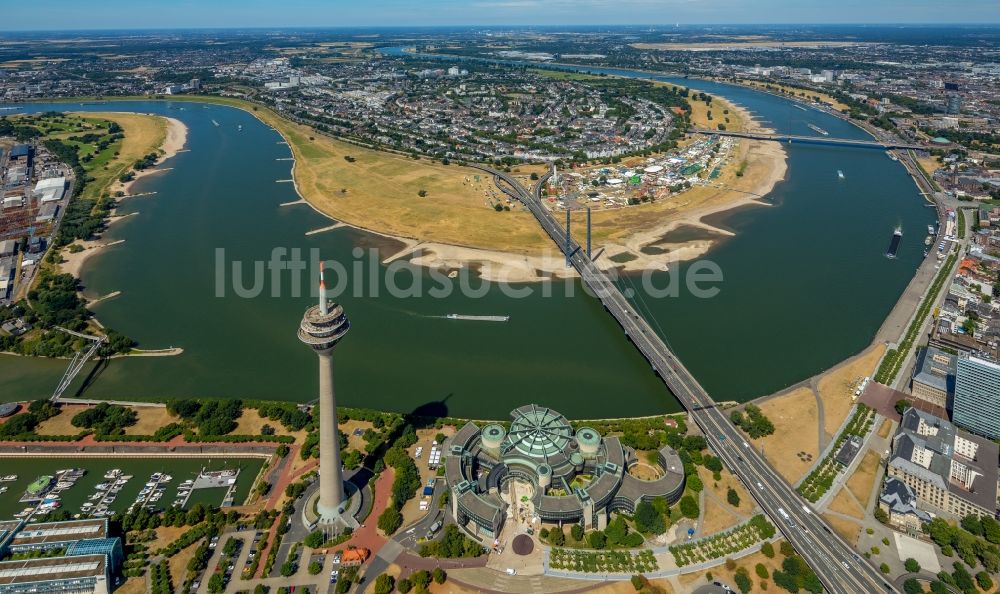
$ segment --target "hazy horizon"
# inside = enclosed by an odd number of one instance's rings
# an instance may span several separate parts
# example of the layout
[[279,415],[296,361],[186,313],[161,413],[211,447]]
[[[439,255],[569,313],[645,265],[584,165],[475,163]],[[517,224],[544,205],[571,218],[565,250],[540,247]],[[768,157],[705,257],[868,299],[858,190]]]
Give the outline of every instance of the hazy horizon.
[[1000,3],[993,0],[967,0],[959,7],[938,1],[920,0],[842,0],[834,12],[824,0],[610,0],[385,0],[363,3],[340,0],[333,3],[322,0],[286,0],[281,6],[264,0],[176,0],[172,1],[134,0],[102,0],[92,4],[71,0],[38,0],[33,3],[17,3],[5,8],[1,32],[26,32],[204,29],[278,29],[464,27],[521,27],[544,26],[580,27],[689,25],[693,26],[788,25],[958,26],[965,25],[987,26],[1000,24]]

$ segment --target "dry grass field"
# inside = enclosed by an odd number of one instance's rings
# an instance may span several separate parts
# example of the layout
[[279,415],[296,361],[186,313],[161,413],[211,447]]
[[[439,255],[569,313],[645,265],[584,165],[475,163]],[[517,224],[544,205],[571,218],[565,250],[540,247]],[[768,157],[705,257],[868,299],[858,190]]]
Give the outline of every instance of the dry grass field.
[[[717,499],[706,496],[706,503],[701,535],[711,534],[725,530],[742,522],[741,516],[751,517],[754,506],[754,501],[742,483],[725,468],[722,472],[720,481],[716,482],[711,472],[698,465],[698,473],[704,484],[707,491],[711,491]],[[730,486],[736,491],[740,499],[740,507],[734,508],[727,502],[727,494]]]
[[877,435],[882,438],[887,438],[892,428],[892,421],[888,419],[885,419],[878,430]]
[[822,514],[823,519],[841,536],[849,543],[853,545],[857,543],[858,538],[860,531],[860,525],[856,523],[831,514]]
[[885,349],[884,343],[873,346],[849,363],[825,375],[819,380],[818,387],[819,394],[823,402],[825,421],[824,430],[828,436],[832,437],[847,415],[853,403],[851,399],[858,384],[864,377],[873,375],[879,360]]
[[850,496],[846,490],[841,488],[829,505],[829,510],[835,512],[859,519],[863,519],[865,513],[861,508]]
[[115,589],[115,594],[143,594],[146,590],[146,577],[133,577],[127,579],[122,585]]
[[518,211],[498,213],[488,206],[484,195],[471,187],[476,176],[485,177],[480,171],[453,165],[448,166],[389,153],[362,148],[319,135],[306,126],[292,123],[264,110],[253,112],[279,131],[289,143],[296,158],[295,177],[299,192],[315,206],[333,218],[351,225],[392,235],[426,241],[518,252],[531,251],[549,247],[549,242],[529,213]]
[[125,433],[129,435],[152,435],[160,428],[171,423],[177,422],[178,418],[171,415],[165,408],[157,407],[134,407],[138,417],[137,423],[130,427],[126,428]]
[[872,450],[868,450],[854,473],[847,482],[846,487],[862,505],[867,506],[871,495],[880,462],[880,457],[878,453]]
[[74,435],[79,433],[82,429],[71,425],[71,419],[78,413],[90,407],[87,405],[67,405],[65,404],[60,407],[61,413],[43,422],[36,428],[36,432],[40,435]]
[[803,387],[778,397],[770,399],[760,405],[761,410],[774,423],[775,431],[772,435],[752,441],[758,451],[762,446],[766,458],[787,481],[793,483],[803,476],[818,458],[818,413],[814,394],[810,388]]

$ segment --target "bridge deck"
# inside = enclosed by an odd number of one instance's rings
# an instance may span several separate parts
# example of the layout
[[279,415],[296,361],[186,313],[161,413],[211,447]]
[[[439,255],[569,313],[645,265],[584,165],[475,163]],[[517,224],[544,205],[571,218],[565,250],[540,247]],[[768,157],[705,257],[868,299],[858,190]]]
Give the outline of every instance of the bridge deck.
[[839,594],[853,594],[859,592],[898,592],[873,566],[856,555],[851,547],[832,531],[826,523],[810,510],[802,499],[744,439],[743,435],[733,426],[698,382],[673,354],[662,339],[624,296],[620,290],[572,239],[567,243],[564,231],[555,218],[541,203],[540,192],[549,175],[544,175],[531,193],[512,176],[481,165],[472,165],[493,175],[504,192],[518,199],[530,210],[556,245],[566,248],[570,262],[580,274],[584,283],[616,320],[628,338],[648,361],[656,374],[685,407],[704,434],[710,446],[746,485],[761,507],[814,570],[829,591]]

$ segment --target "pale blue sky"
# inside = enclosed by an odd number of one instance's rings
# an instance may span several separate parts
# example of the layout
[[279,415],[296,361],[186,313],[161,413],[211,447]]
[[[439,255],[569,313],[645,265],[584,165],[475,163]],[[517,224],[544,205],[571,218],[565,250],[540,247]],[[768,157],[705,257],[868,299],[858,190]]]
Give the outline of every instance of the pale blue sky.
[[533,25],[769,23],[1000,23],[1000,0],[526,0],[75,0],[17,0],[4,2],[0,9],[0,30],[118,29],[123,28],[409,26],[432,25]]

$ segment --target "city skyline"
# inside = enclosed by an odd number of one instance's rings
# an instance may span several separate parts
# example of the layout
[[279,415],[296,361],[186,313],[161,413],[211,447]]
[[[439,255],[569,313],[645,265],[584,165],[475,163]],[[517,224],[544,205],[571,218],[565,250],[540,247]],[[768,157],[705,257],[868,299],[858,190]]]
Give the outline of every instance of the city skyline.
[[1000,24],[1000,5],[986,0],[972,0],[963,4],[962,12],[940,2],[888,0],[874,4],[860,0],[845,0],[833,15],[825,3],[817,1],[770,0],[760,3],[726,0],[710,3],[699,0],[623,0],[617,3],[606,0],[474,0],[468,3],[457,0],[435,0],[429,3],[410,0],[384,0],[375,5],[358,3],[327,4],[317,0],[293,0],[276,9],[273,4],[257,0],[242,2],[219,0],[209,3],[180,0],[173,2],[131,2],[108,0],[100,13],[91,7],[66,0],[42,0],[36,4],[8,7],[0,31],[25,31],[208,28],[381,27],[422,26],[511,26],[562,25],[566,26],[790,24],[893,24],[908,25],[964,24]]

